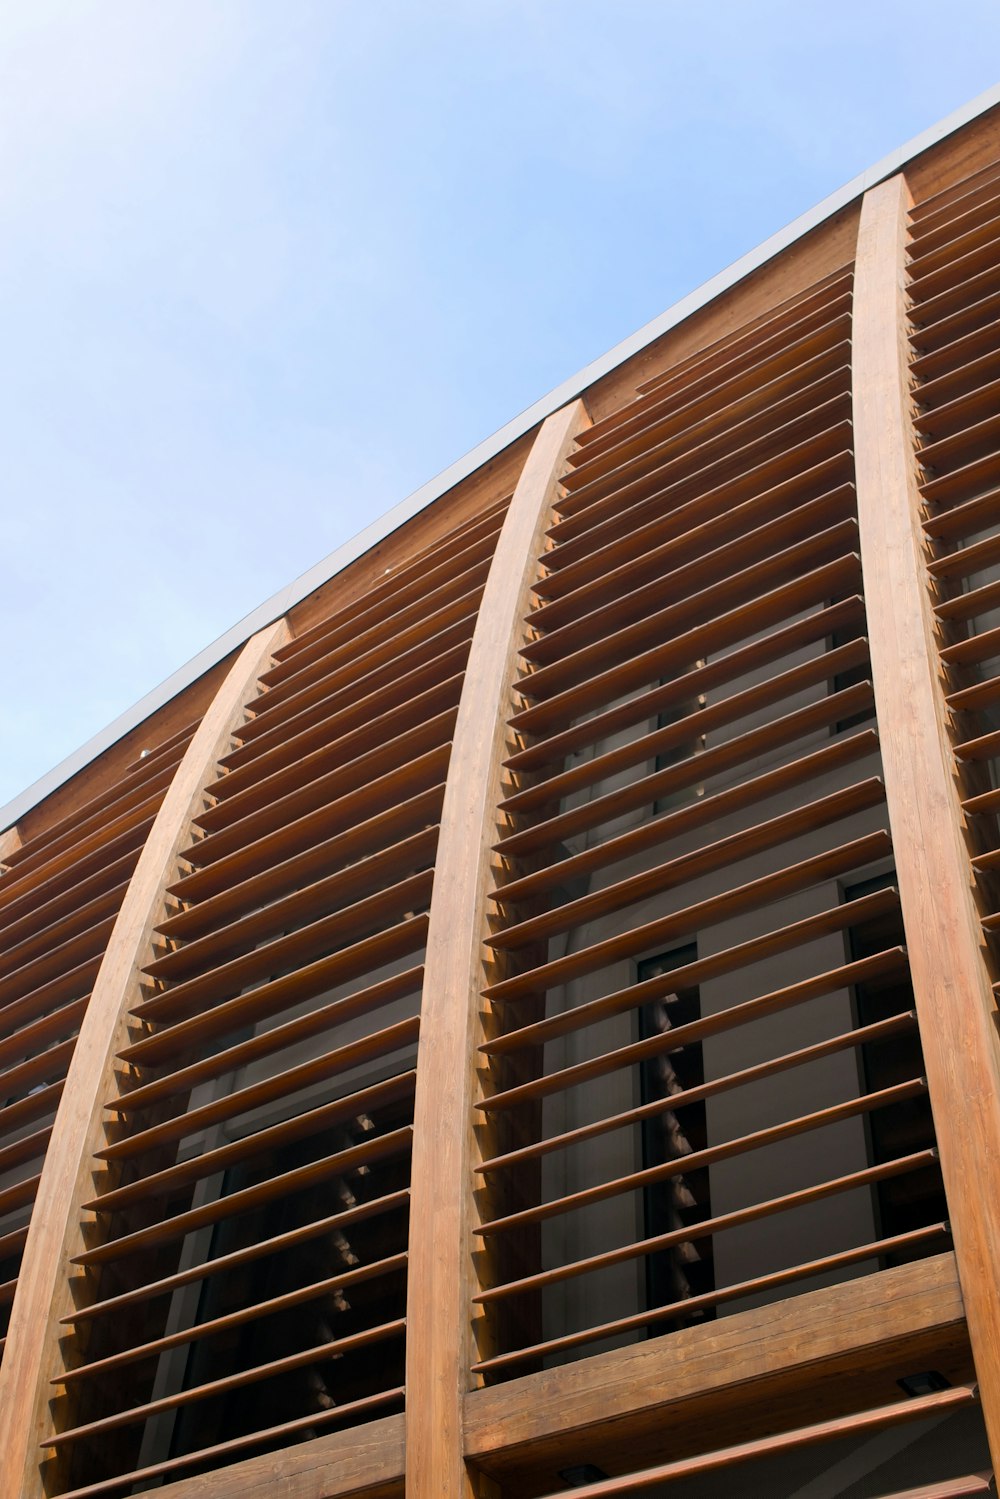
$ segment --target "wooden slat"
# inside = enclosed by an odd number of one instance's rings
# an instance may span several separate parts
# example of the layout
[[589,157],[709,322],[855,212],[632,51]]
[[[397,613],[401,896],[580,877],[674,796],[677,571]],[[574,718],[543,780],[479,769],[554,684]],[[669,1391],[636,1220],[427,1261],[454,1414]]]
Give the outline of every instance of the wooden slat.
[[[502,1091],[492,1093],[477,1103],[476,1108],[488,1114],[545,1097],[682,1047],[731,1030],[849,987],[852,983],[906,969],[905,949],[895,948],[866,958],[852,961],[705,1016],[656,1035],[542,1075]],[[477,1168],[482,1174],[507,1164],[506,1157],[483,1161]]]
[[[780,1288],[796,1281],[830,1273],[885,1255],[927,1245],[937,1239],[944,1239],[948,1232],[946,1224],[936,1224],[808,1261],[675,1302],[616,1319],[480,1361],[474,1372],[492,1372],[596,1342],[687,1317],[732,1300]],[[839,1193],[869,1186],[913,1170],[926,1169],[937,1161],[933,1152],[927,1151],[836,1179],[715,1220],[714,1231],[752,1221],[775,1212],[794,1209]],[[690,1239],[702,1236],[706,1225],[701,1222],[682,1232]],[[629,1246],[641,1254],[651,1252],[651,1246]]]
[[713,364],[709,371],[693,376],[674,389],[653,389],[622,407],[589,432],[569,461],[573,469],[592,464],[596,455],[612,455],[632,439],[659,430],[668,420],[682,424],[693,415],[707,409],[722,410],[742,395],[787,370],[800,371],[804,363],[822,352],[833,350],[849,335],[850,294],[849,282],[834,296],[825,295],[800,317],[789,322],[782,319],[771,333],[756,340],[740,355]]
[[346,868],[284,896],[269,905],[221,926],[147,964],[143,972],[159,979],[176,980],[225,959],[254,944],[315,919],[324,911],[332,912],[353,898],[352,907],[383,885],[393,885],[433,863],[438,829],[430,826]]
[[[806,1047],[682,1090],[677,1093],[539,1140],[483,1162],[475,1169],[483,1174],[502,1169],[511,1169],[527,1161],[570,1148],[619,1129],[631,1127],[665,1112],[674,1112],[686,1106],[844,1050],[868,1044],[911,1028],[915,1023],[915,1012],[905,1011],[864,1027],[838,1034]],[[883,964],[874,964],[869,974],[880,975],[901,967],[898,953],[879,954]]]
[[[711,466],[617,510],[572,540],[562,533],[558,546],[546,553],[546,567],[550,575],[568,568],[581,569],[588,558],[594,558],[594,571],[598,571],[595,553],[640,534],[642,530],[701,502],[714,505],[725,492],[734,506],[788,482],[820,465],[844,458],[852,443],[852,431],[843,401],[838,400],[819,413],[823,420],[793,423],[780,444],[757,445],[741,457],[745,467],[733,473],[733,465]],[[536,581],[531,592],[545,591],[548,598],[552,588],[548,577]]]
[[940,620],[955,623],[965,622],[991,610],[1000,604],[1000,581],[994,581],[937,603],[934,612]]
[[982,352],[984,339],[969,345],[978,351],[964,363],[961,346],[946,369],[932,378],[922,381],[916,393],[919,399],[919,414],[915,419],[915,429],[935,431],[934,418],[939,410],[946,416],[950,406],[960,402],[964,397],[994,384],[1000,370],[1000,349],[995,338]]
[[254,1241],[241,1249],[202,1262],[152,1282],[141,1283],[130,1290],[78,1308],[61,1319],[64,1325],[73,1325],[116,1314],[135,1304],[164,1295],[208,1277],[241,1267],[255,1259],[276,1254],[381,1214],[409,1206],[409,1189],[405,1188],[306,1223],[268,1239]]
[[1000,379],[993,378],[974,384],[958,392],[948,401],[943,401],[928,408],[924,388],[920,389],[922,411],[914,418],[914,431],[924,440],[918,452],[921,463],[934,468],[940,467],[932,451],[943,440],[951,441],[961,438],[963,443],[973,437],[981,422],[995,412],[1000,391]]
[[[828,824],[878,805],[885,798],[882,780],[872,777],[712,842],[540,914],[503,927],[484,939],[493,950],[506,950],[531,944],[573,927],[584,927],[597,919],[716,870],[730,866]],[[743,807],[757,799],[748,795],[746,787],[738,787],[711,799],[719,813]],[[789,777],[774,774],[757,779],[756,792],[762,798],[789,784]]]
[[[939,379],[946,390],[956,373],[969,368],[977,361],[984,359],[993,360],[1000,345],[1000,324],[995,320],[987,320],[979,326],[959,335],[951,342],[946,342],[924,354],[915,349],[910,371],[915,378],[931,387],[932,397],[935,384]],[[914,329],[914,342],[923,340],[923,333]]]
[[120,883],[81,903],[71,914],[55,921],[49,926],[0,951],[0,992],[4,981],[19,969],[37,968],[40,973],[48,972],[53,949],[66,950],[69,939],[90,930],[116,915],[127,888],[128,877],[135,860],[118,861],[116,873]]
[[594,623],[593,637],[569,651],[564,657],[521,677],[517,685],[519,693],[533,702],[552,697],[580,678],[592,679],[624,660],[629,661],[663,641],[675,639],[681,633],[717,617],[720,612],[738,607],[766,592],[800,578],[810,570],[829,563],[856,549],[856,521],[850,517],[819,533],[720,579],[714,584],[616,629],[613,622],[606,637]]
[[[135,1180],[105,1191],[82,1204],[85,1210],[100,1214],[116,1212],[150,1198],[171,1196],[180,1188],[274,1147],[311,1136],[344,1118],[344,1100],[337,1100],[299,1112],[287,1119],[159,1170],[146,1171]],[[419,1017],[413,1017],[394,1024],[350,1044],[352,1051],[360,1052],[363,1061],[414,1045],[419,1033]],[[391,1097],[406,1096],[406,1081],[393,1079],[397,1089]]]
[[[167,1478],[195,1465],[223,1463],[267,1442],[300,1441],[282,1456],[282,1480],[287,1492],[308,1499],[316,1494],[314,1479],[318,1456],[317,1447],[322,1446],[323,1492],[326,1499],[359,1494],[372,1499],[401,1499],[391,1476],[403,1469],[403,1417],[376,1422],[340,1434],[346,1442],[332,1450],[329,1437],[309,1439],[310,1433],[401,1401],[405,1391],[398,1387],[200,1449],[63,1493],[62,1499],[95,1499],[155,1478]],[[164,1491],[172,1499],[207,1499],[242,1499],[249,1493],[266,1495],[273,1487],[273,1456],[267,1455],[195,1478],[188,1478]]]
[[[519,654],[538,666],[558,659],[601,635],[642,618],[665,597],[681,601],[712,583],[723,589],[735,573],[754,563],[758,566],[792,544],[803,546],[853,513],[853,488],[845,485],[782,512],[744,530],[736,517],[726,516],[727,524],[698,528],[702,536],[688,534],[657,549],[622,568],[614,576],[570,594],[532,613],[532,632],[544,632],[528,641]],[[759,521],[762,507],[749,519]]]
[[[724,1232],[811,1204],[903,1175],[910,1171],[923,1171],[938,1163],[935,1150],[923,1150],[828,1180],[773,1198],[676,1228],[660,1234],[561,1265],[480,1292],[473,1300],[485,1305],[556,1285],[648,1255]],[[699,1304],[715,1305],[715,1292],[709,1292],[708,1297],[683,1297],[668,1307],[650,1307],[633,1318],[624,1318],[625,1324],[642,1327],[669,1317],[694,1311]],[[948,1233],[947,1223],[937,1223],[900,1236],[906,1245],[921,1242]],[[868,1244],[863,1252],[847,1249],[847,1264],[881,1252],[879,1247]],[[841,1255],[833,1255],[834,1261],[841,1261]]]
[[12,869],[2,882],[10,889],[20,891],[22,879],[44,869],[47,877],[60,859],[74,860],[92,836],[98,844],[108,837],[110,829],[117,827],[124,818],[143,809],[143,815],[148,815],[154,796],[161,796],[170,784],[175,770],[169,764],[156,775],[124,791],[117,787],[91,804],[95,809],[85,816],[86,807],[68,819],[68,825],[61,831],[62,823],[33,839],[18,851],[18,863],[13,865],[14,854],[8,857]]
[[138,856],[142,840],[141,830],[151,825],[151,819],[139,825],[139,829],[123,839],[116,839],[103,849],[101,858],[74,883],[56,881],[43,883],[27,901],[13,902],[0,910],[0,930],[4,944],[15,944],[34,931],[40,931],[67,917],[85,903],[87,899],[96,897],[129,876]]
[[75,970],[104,952],[117,917],[113,912],[85,930],[52,946],[41,956],[0,979],[0,1005],[6,1007],[43,987],[56,982],[69,970]]
[[948,694],[945,699],[949,709],[954,712],[970,711],[983,708],[995,702],[1000,696],[1000,677],[993,677]]
[[[861,629],[864,623],[863,601],[856,595],[796,620],[705,664],[683,672],[662,685],[597,714],[578,725],[530,743],[505,759],[505,767],[519,773],[563,760],[566,756],[667,710],[685,704],[760,667],[781,661],[786,655],[841,631]],[[769,691],[765,682],[747,689],[740,696],[750,702],[749,693]],[[776,680],[783,685],[790,680],[788,673],[777,673]]]
[[12,1307],[5,1362],[0,1370],[0,1493],[34,1492],[36,1487],[36,1447],[49,1426],[49,1382],[61,1365],[57,1319],[71,1308],[72,1296],[65,1266],[83,1239],[78,1205],[88,1188],[93,1151],[103,1142],[102,1099],[112,1091],[114,1059],[140,962],[145,958],[165,885],[187,832],[188,821],[256,677],[284,628],[283,624],[260,632],[248,642],[225,678],[175,772],[118,914],[76,1047],[42,1174],[17,1293]]
[[276,1377],[327,1359],[338,1358],[350,1351],[402,1334],[405,1330],[405,1319],[396,1319],[391,1322],[307,1348],[296,1353],[196,1386],[192,1386],[165,1397],[119,1411],[114,1414],[59,1433],[47,1438],[39,1445],[45,1448],[58,1448],[148,1419],[156,1414],[233,1391],[263,1380]]
[[255,1320],[284,1311],[381,1276],[405,1271],[408,1257],[404,1252],[380,1260],[371,1262],[250,1305],[233,1312],[194,1324],[177,1332],[134,1346],[63,1373],[52,1383],[69,1387],[146,1358],[157,1357],[171,1348],[183,1346],[246,1324]]
[[618,1195],[642,1190],[677,1175],[688,1173],[785,1140],[919,1096],[927,1090],[924,1078],[916,1078],[874,1092],[857,1096],[836,1104],[701,1150],[566,1194],[476,1226],[473,1232],[483,1237],[506,1232],[585,1208]]
[[254,844],[273,833],[280,833],[317,809],[324,810],[336,802],[346,803],[346,797],[365,791],[371,784],[404,774],[409,763],[436,752],[451,740],[456,712],[452,709],[408,729],[354,760],[295,788],[199,839],[183,851],[184,860],[198,869]]
[[269,769],[266,757],[261,757],[243,772],[231,772],[216,782],[213,788],[215,803],[195,819],[199,827],[211,832],[333,769],[356,760],[398,736],[403,730],[431,719],[454,707],[460,694],[463,677],[460,672],[412,696],[386,713],[377,713],[346,735],[335,735],[311,752],[297,753],[293,760],[274,770]]
[[[868,191],[862,207],[855,296],[855,414],[858,501],[874,681],[880,721],[894,727],[883,743],[883,759],[898,878],[914,992],[950,1215],[987,1428],[994,1449],[1000,1451],[1000,1078],[992,992],[980,949],[981,941],[940,690],[922,540],[910,414],[903,270],[908,189],[899,175]],[[977,1098],[975,1110],[955,1110],[955,1098]]]
[[295,730],[309,714],[318,708],[327,714],[333,705],[357,694],[364,684],[374,686],[395,672],[400,663],[410,664],[411,659],[435,654],[467,637],[470,622],[474,620],[479,598],[478,590],[448,608],[428,617],[421,627],[410,632],[412,638],[399,642],[387,642],[383,648],[368,652],[364,658],[349,662],[286,698],[282,697],[269,711],[265,711],[268,696],[257,699],[257,714],[240,729],[239,737],[242,742]]
[[[350,1070],[354,1065],[390,1052],[400,1033],[388,1037],[384,1032],[375,1037],[366,1036],[341,1045],[277,1074],[229,1093],[136,1132],[132,1154],[140,1154],[189,1135],[213,1124],[236,1118],[277,1099],[288,1098],[303,1088]],[[338,1100],[345,1116],[406,1097],[413,1085],[413,1072],[401,1071],[384,1081]],[[415,1017],[410,1023],[411,1030],[404,1033],[412,1044],[418,1022]]]
[[[734,502],[743,484],[748,492],[759,485],[762,469],[779,479],[802,467],[802,449],[811,454],[814,462],[844,448],[841,424],[849,419],[849,407],[842,394],[838,393],[793,416],[782,425],[772,425],[776,413],[765,413],[756,420],[755,431],[743,445],[718,452],[715,444],[707,444],[702,467],[668,463],[661,469],[651,469],[620,490],[612,490],[575,515],[562,519],[549,531],[550,538],[557,543],[546,564],[558,568],[576,559],[594,545],[601,545],[678,504],[727,482],[734,486]],[[808,446],[813,438],[815,451]]]
[[[814,686],[847,669],[842,663],[867,666],[867,641],[861,637],[838,650],[814,656],[810,660],[740,692],[696,709],[668,724],[511,793],[500,804],[506,814],[527,812],[533,808],[547,809],[564,798],[669,751],[683,749],[712,731],[732,724],[807,687]],[[760,750],[787,743],[816,728],[863,711],[871,702],[870,683],[862,682],[829,694],[829,702],[815,701],[757,729],[750,729],[737,736],[750,764]],[[697,753],[705,781],[715,773],[712,767],[741,762],[726,759],[729,745],[716,744]],[[509,848],[521,851],[531,846],[536,830],[530,826],[523,831],[524,844],[514,844],[520,833],[509,834]]]
[[633,525],[606,541],[588,537],[589,544],[565,544],[556,551],[547,551],[543,559],[547,571],[532,584],[532,595],[549,605],[643,558],[648,552],[733,511],[742,511],[759,498],[769,505],[789,507],[804,499],[853,482],[849,424],[843,422],[827,433],[818,453],[816,439],[810,439],[801,450],[793,449],[744,476],[737,485],[731,482],[698,491],[678,504],[656,507],[645,520],[633,516]]
[[[960,430],[932,442],[920,444],[916,455],[922,467],[935,475],[948,475],[967,470],[972,460],[982,454],[994,455],[1000,443],[1000,415],[994,413],[985,419],[962,426]],[[943,490],[943,480],[933,479],[924,486],[929,498],[936,498]]]
[[971,636],[941,649],[940,654],[942,661],[948,666],[966,666],[993,659],[1000,655],[1000,626]]
[[221,1002],[121,1048],[120,1058],[138,1066],[158,1064],[216,1037],[226,1035],[244,1025],[276,1013],[290,1005],[315,996],[324,989],[367,974],[396,959],[411,955],[424,945],[428,917],[420,913],[339,950],[328,957],[295,969],[282,977]]
[[[371,1014],[381,1006],[420,992],[423,968],[415,967],[324,1005],[187,1065],[119,1095],[112,1104],[116,1111],[125,1114],[147,1107],[180,1091],[186,1091],[211,1078],[219,1076],[320,1034],[358,1016]],[[133,1136],[127,1135],[96,1153],[102,1159],[118,1159],[133,1153]]]
[[6,909],[8,902],[19,910],[30,909],[38,891],[58,888],[59,881],[72,879],[78,871],[84,874],[99,867],[119,838],[133,835],[137,842],[143,842],[162,798],[160,791],[155,793],[124,814],[99,824],[88,836],[71,845],[62,855],[49,860],[42,860],[32,872],[7,875],[0,881],[0,904]]
[[971,1406],[977,1397],[971,1387],[958,1387],[939,1391],[930,1395],[900,1400],[890,1405],[738,1444],[698,1456],[685,1458],[636,1473],[583,1486],[576,1490],[580,1499],[614,1499],[654,1488],[673,1479],[714,1473],[762,1457],[796,1451],[847,1436],[858,1442],[871,1435],[889,1428]]
[[[249,1187],[113,1239],[75,1255],[71,1262],[86,1266],[108,1263],[184,1236],[197,1229],[311,1187],[349,1170],[407,1152],[412,1140],[412,1127],[406,1126],[389,1133],[270,1178]],[[58,1365],[50,1376],[50,1381],[57,1378]]]
[[713,795],[656,816],[627,831],[563,859],[543,864],[538,871],[499,886],[489,898],[500,905],[514,904],[574,877],[615,863],[635,853],[655,848],[676,834],[700,827],[715,817],[753,804],[755,800],[803,783],[824,772],[840,767],[877,750],[878,738],[872,729],[857,734],[840,736],[818,750]]
[[[850,366],[846,363],[808,384],[776,398],[768,406],[734,423],[723,435],[705,439],[696,434],[691,447],[672,439],[643,454],[640,460],[626,464],[558,499],[559,518],[547,533],[555,541],[574,539],[614,513],[672,484],[710,467],[720,469],[719,478],[726,472],[737,473],[746,465],[746,453],[758,449],[764,454],[780,449],[800,423],[819,423],[840,400]],[[567,473],[561,482],[567,490],[573,490],[573,476]]]
[[707,618],[678,637],[659,644],[548,699],[512,714],[509,723],[516,733],[541,733],[555,725],[561,727],[594,707],[604,707],[636,688],[647,688],[651,680],[690,668],[690,663],[753,635],[842,594],[854,594],[860,577],[860,559],[857,553],[849,553],[781,586],[771,589],[729,611],[708,613]]
[[271,711],[281,702],[317,682],[328,678],[347,665],[365,672],[367,659],[377,659],[389,645],[404,650],[411,639],[420,637],[435,619],[443,625],[449,616],[449,610],[461,603],[461,613],[468,613],[468,597],[483,586],[489,567],[489,556],[482,556],[463,572],[452,574],[435,585],[428,579],[423,596],[365,629],[360,622],[338,642],[331,640],[326,651],[311,662],[278,667],[268,673],[268,690],[254,704],[255,712]]
[[60,974],[54,979],[36,989],[30,990],[0,1009],[0,1031],[11,1031],[60,1006],[70,999],[81,998],[89,993],[100,966],[102,952],[97,952],[94,956]]
[[970,535],[1000,521],[1000,489],[995,489],[972,500],[923,517],[923,528],[929,536],[945,541]]
[[[0,1110],[0,1133],[6,1134],[25,1125],[54,1112],[65,1086],[65,1079],[61,1079],[32,1092],[24,1098]],[[0,1257],[2,1257],[2,1241],[0,1241]]]
[[500,1055],[526,1047],[532,1047],[658,999],[680,987],[693,986],[811,942],[817,938],[871,920],[896,909],[899,897],[891,886],[855,900],[843,902],[807,918],[777,928],[674,969],[500,1035],[479,1047],[484,1055]]
[[178,883],[171,890],[184,889],[185,897],[197,902],[162,919],[155,930],[170,940],[188,940],[214,928],[216,924],[265,904],[322,875],[362,859],[415,832],[438,823],[443,795],[443,783],[438,783],[346,827],[343,831],[292,853],[287,857],[231,884],[216,879],[211,867]]
[[476,690],[463,693],[445,799],[428,936],[420,1055],[415,1110],[409,1286],[417,1288],[408,1300],[407,1377],[408,1401],[407,1492],[457,1499],[467,1491],[462,1436],[462,1402],[473,1354],[468,1323],[470,1107],[473,1087],[474,1039],[482,977],[481,938],[487,926],[486,902],[505,739],[504,721],[533,571],[556,485],[576,433],[590,421],[581,402],[574,402],[543,423],[520,477],[496,551],[473,638],[466,681]]
[[291,823],[278,827],[245,847],[237,848],[191,876],[173,882],[168,891],[181,899],[196,899],[245,879],[261,870],[339,832],[348,833],[352,825],[383,810],[387,804],[404,801],[442,780],[447,768],[451,746],[446,743],[362,785],[331,803],[320,806]]
[[[597,451],[593,447],[581,451],[561,481],[564,493],[556,503],[560,516],[573,514],[588,495],[600,494],[608,482],[620,487],[630,474],[640,473],[651,464],[661,466],[667,455],[685,456],[711,439],[724,444],[745,430],[763,408],[773,412],[779,401],[797,400],[804,389],[824,392],[827,378],[850,362],[850,337],[823,338],[797,361],[791,357],[783,361],[762,361],[728,387],[720,381],[710,396],[686,401],[680,407],[675,401],[648,416],[642,428]],[[849,334],[849,328],[842,324],[840,332]]]
[[[786,336],[801,318],[850,291],[852,280],[852,266],[844,264],[803,291],[767,308],[764,312],[689,357],[646,380],[637,387],[640,394],[653,393],[661,394],[675,386],[686,391],[701,370],[707,383],[711,384],[719,371],[730,366],[732,360],[741,357],[755,358],[760,341],[771,335]],[[606,421],[596,424],[597,433],[603,431]]]
[[863,867],[891,852],[891,841],[887,832],[878,831],[698,902],[644,925],[490,985],[486,992],[492,1001],[504,1001],[525,995],[542,993],[574,977],[603,968],[622,957],[629,957],[726,919],[735,914],[769,904],[793,890],[802,890],[813,884]]
[[273,654],[278,664],[290,663],[294,657],[306,658],[313,654],[323,654],[329,640],[357,628],[358,620],[377,610],[394,609],[403,598],[419,595],[425,575],[441,566],[452,570],[470,549],[490,544],[488,538],[495,538],[509,502],[509,496],[491,505],[468,522],[449,532],[429,547],[420,550],[407,561],[394,566],[368,588],[361,597],[327,616],[302,633],[293,636]]
[[913,300],[919,304],[934,298],[938,293],[950,290],[956,281],[965,282],[984,269],[993,267],[1000,252],[1000,218],[979,217],[977,224],[952,240],[944,251],[939,250],[924,256],[912,254],[908,259],[910,292]]
[[974,738],[957,742],[954,746],[954,754],[959,761],[970,761],[990,759],[1000,755],[1000,731],[994,731]]
[[331,703],[301,716],[304,721],[286,732],[250,742],[220,759],[219,764],[227,773],[218,783],[218,795],[225,796],[255,784],[259,777],[291,764],[320,748],[350,734],[365,730],[372,721],[386,715],[392,723],[392,710],[401,708],[414,697],[445,682],[464,671],[469,642],[460,640],[442,649],[440,654],[421,657],[417,664],[408,669],[402,667],[390,677],[374,685],[368,683],[356,693],[339,696]]

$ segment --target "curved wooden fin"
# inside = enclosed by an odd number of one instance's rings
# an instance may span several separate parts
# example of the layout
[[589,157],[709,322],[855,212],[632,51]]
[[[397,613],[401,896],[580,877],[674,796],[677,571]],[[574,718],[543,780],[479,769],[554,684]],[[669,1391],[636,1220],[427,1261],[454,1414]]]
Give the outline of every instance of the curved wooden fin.
[[905,279],[906,220],[910,192],[899,174],[866,192],[861,213],[855,283],[853,388],[858,512],[874,687],[879,721],[888,727],[881,740],[885,783],[916,1007],[960,1277],[986,1421],[994,1451],[1000,1452],[1000,1073],[992,991],[974,895],[948,730],[922,534],[909,379]]
[[190,838],[192,818],[203,808],[204,789],[210,781],[273,650],[287,638],[287,625],[281,621],[253,635],[237,656],[179,764],[142,850],[103,957],[72,1061],[39,1185],[18,1287],[12,1309],[4,1367],[0,1375],[0,1494],[5,1496],[42,1494],[37,1447],[49,1428],[50,1380],[59,1361],[60,1319],[73,1311],[73,1283],[65,1271],[71,1259],[87,1247],[82,1203],[93,1195],[93,1176],[104,1167],[95,1155],[106,1143],[104,1102],[115,1093],[115,1057],[128,1038],[129,1011],[140,997],[140,970],[148,959],[154,926],[163,915],[166,888],[177,876],[178,854]]
[[590,423],[582,401],[576,401],[545,420],[528,456],[501,532],[475,628],[450,760],[428,933],[414,1127],[407,1352],[407,1492],[453,1498],[467,1491],[462,1442],[462,1400],[471,1378],[471,1294],[472,1112],[479,995],[487,978],[488,893],[491,886],[491,847],[497,840],[498,806],[504,795],[502,766],[518,651],[527,638],[525,615],[556,487],[577,434]]

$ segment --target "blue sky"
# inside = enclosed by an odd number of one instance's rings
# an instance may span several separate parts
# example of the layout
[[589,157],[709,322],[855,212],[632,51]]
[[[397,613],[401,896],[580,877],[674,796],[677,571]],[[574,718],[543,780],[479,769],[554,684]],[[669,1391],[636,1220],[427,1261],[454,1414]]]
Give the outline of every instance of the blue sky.
[[0,0],[0,538],[8,639],[0,748],[0,805],[57,763],[235,621],[548,390],[883,155],[998,80],[1000,7],[985,0],[727,0],[690,5],[670,0],[431,0],[353,4],[326,0]]

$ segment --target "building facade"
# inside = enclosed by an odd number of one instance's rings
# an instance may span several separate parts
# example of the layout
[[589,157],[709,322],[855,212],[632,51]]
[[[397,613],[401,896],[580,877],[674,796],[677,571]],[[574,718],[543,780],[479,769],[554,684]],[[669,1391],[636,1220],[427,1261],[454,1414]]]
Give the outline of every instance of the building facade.
[[657,1494],[672,1499],[936,1499],[989,1492],[1000,1447],[1000,1048],[995,994],[1000,896],[1000,101],[987,100],[883,165],[514,424],[443,482],[227,637],[162,694],[9,810],[0,848],[0,1496],[101,1496],[480,1499]]

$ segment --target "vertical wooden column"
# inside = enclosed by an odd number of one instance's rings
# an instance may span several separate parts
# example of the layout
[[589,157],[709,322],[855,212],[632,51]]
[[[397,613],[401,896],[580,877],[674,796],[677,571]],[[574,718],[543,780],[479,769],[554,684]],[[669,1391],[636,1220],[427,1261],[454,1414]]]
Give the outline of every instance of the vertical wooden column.
[[984,956],[946,720],[921,529],[909,390],[905,284],[905,234],[909,192],[901,174],[866,193],[860,221],[854,301],[853,394],[858,508],[872,666],[891,828],[914,991],[958,1266],[985,1417],[994,1456],[1000,1460],[1000,1078],[991,986]]
[[115,1055],[126,1042],[130,1008],[138,1001],[142,965],[148,961],[154,926],[163,913],[165,887],[175,877],[178,854],[190,837],[192,816],[198,811],[218,758],[228,750],[233,732],[272,651],[288,636],[284,620],[252,636],[233,664],[181,760],[143,848],[106,949],[77,1042],[41,1176],[12,1313],[0,1384],[0,1499],[28,1499],[41,1493],[39,1442],[47,1431],[51,1380],[59,1368],[59,1318],[73,1310],[69,1258],[85,1248],[83,1214],[77,1204],[93,1195],[94,1153],[104,1142],[104,1103],[114,1090]]
[[496,840],[496,806],[501,797],[501,763],[518,651],[525,640],[529,593],[559,476],[577,433],[590,422],[582,402],[577,400],[545,420],[527,459],[501,532],[475,628],[455,732],[443,812],[428,933],[415,1107],[409,1252],[406,1491],[409,1499],[455,1499],[468,1492],[463,1454],[462,1405],[471,1366],[471,1242],[474,1056],[480,992],[484,984],[484,948],[492,845]]

